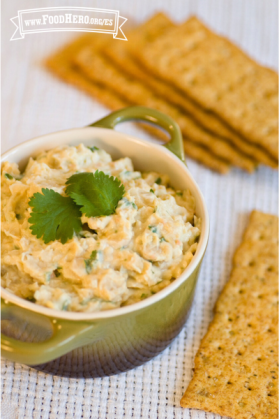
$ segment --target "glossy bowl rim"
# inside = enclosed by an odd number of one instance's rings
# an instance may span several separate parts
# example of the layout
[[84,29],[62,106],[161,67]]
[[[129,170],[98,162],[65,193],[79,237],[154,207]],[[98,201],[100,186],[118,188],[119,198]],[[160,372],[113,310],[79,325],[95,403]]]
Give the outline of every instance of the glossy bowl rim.
[[[199,241],[200,246],[195,254],[193,259],[180,276],[164,289],[142,301],[126,306],[103,311],[90,313],[82,312],[71,312],[52,309],[43,306],[37,305],[13,294],[1,286],[1,298],[7,303],[11,303],[25,309],[45,316],[49,318],[58,318],[62,320],[70,320],[75,321],[104,319],[121,316],[144,309],[153,304],[155,304],[166,297],[174,291],[185,281],[189,278],[202,261],[207,245],[209,237],[209,217],[204,198],[197,183],[191,174],[187,166],[169,150],[161,145],[153,142],[135,137],[129,134],[120,133],[130,141],[140,143],[151,148],[159,150],[168,156],[175,164],[179,166],[184,173],[194,184],[199,195],[205,216],[202,222],[204,230],[204,235],[203,242]],[[91,130],[101,129],[107,131],[109,135],[119,135],[119,132],[110,129],[94,127],[86,127],[84,128],[73,128],[50,133],[27,140],[11,148],[1,155],[1,161],[12,153],[18,152],[27,144],[38,141],[55,134],[62,134],[74,131],[90,129]],[[82,144],[82,139],[79,140]]]

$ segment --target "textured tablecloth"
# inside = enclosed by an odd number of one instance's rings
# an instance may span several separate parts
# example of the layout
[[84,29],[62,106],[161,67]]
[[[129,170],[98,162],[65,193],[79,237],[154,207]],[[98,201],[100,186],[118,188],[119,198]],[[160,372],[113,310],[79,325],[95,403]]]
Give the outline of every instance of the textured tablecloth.
[[[211,220],[210,240],[199,279],[193,307],[189,320],[178,337],[163,353],[145,365],[129,372],[106,378],[90,379],[71,379],[56,377],[38,372],[26,366],[2,360],[2,419],[91,418],[105,419],[120,418],[203,418],[212,419],[220,416],[200,411],[180,408],[180,400],[191,378],[194,356],[212,317],[212,309],[219,293],[229,277],[233,252],[240,241],[250,212],[254,208],[273,213],[277,212],[277,173],[268,168],[260,168],[253,176],[236,169],[226,176],[220,176],[189,160],[188,164],[205,197]],[[2,152],[30,138],[54,131],[86,125],[107,114],[108,110],[80,92],[60,82],[44,71],[40,63],[43,58],[74,35],[73,33],[51,33],[28,35],[23,40],[9,41],[15,29],[9,18],[16,16],[19,9],[56,6],[86,6],[120,10],[121,15],[139,21],[147,18],[155,11],[163,10],[178,22],[195,13],[217,31],[228,36],[261,63],[277,68],[277,0],[190,0],[164,1],[155,0],[87,1],[83,0],[45,1],[16,0],[3,2],[2,27]],[[147,135],[130,124],[122,125],[120,129],[146,139]]]

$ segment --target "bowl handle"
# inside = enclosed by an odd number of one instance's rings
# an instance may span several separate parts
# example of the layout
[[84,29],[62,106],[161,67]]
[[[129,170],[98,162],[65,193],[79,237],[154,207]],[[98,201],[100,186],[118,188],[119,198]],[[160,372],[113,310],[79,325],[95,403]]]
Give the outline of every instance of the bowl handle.
[[[53,332],[51,337],[45,341],[37,342],[24,342],[5,335],[1,333],[1,350],[2,356],[14,362],[24,363],[31,366],[45,363],[53,360],[67,353],[76,348],[87,344],[97,339],[94,332],[90,333],[96,326],[95,324],[78,321],[69,321],[62,319],[53,319],[25,310],[21,307],[19,310],[24,310],[30,318],[30,312],[34,320],[35,318],[38,325],[48,319],[51,324]],[[3,321],[14,317],[14,312],[18,307],[1,300],[1,315]]]
[[131,106],[111,113],[107,116],[88,126],[97,127],[108,128],[113,129],[118,124],[126,121],[135,120],[140,120],[148,122],[157,125],[161,128],[169,133],[171,138],[169,142],[163,145],[173,153],[181,160],[185,163],[182,135],[180,129],[178,125],[172,118],[165,114],[159,111],[147,107],[137,106]]

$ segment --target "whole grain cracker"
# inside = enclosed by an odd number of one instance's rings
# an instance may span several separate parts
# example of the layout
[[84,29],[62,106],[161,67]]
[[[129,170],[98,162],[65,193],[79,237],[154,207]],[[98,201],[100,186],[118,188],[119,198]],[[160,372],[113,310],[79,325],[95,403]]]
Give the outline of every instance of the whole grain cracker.
[[213,134],[221,140],[228,141],[235,146],[241,151],[251,157],[251,159],[267,165],[274,168],[278,166],[276,161],[259,148],[252,145],[246,142],[239,136],[220,121],[212,112],[208,112],[183,95],[173,86],[166,82],[154,77],[154,75],[142,67],[140,59],[141,53],[144,54],[145,46],[159,37],[162,33],[175,26],[173,22],[170,21],[168,17],[161,13],[157,14],[133,30],[129,34],[129,43],[117,42],[110,41],[102,52],[109,58],[123,71],[143,82],[147,85],[151,87],[153,91],[174,104],[180,107],[187,112],[199,123],[207,130]]
[[[92,33],[78,38],[62,49],[57,52],[46,60],[45,63],[46,67],[54,74],[64,81],[73,85],[82,90],[112,110],[116,110],[130,105],[130,103],[122,99],[111,91],[105,86],[100,84],[94,83],[78,70],[73,61],[73,57],[81,51],[85,47],[92,44],[93,41],[96,46],[96,40],[92,38]],[[188,141],[184,146],[188,156],[203,164],[211,169],[223,174],[227,173],[229,170],[229,164],[214,156],[206,149]],[[144,129],[151,133],[152,135],[159,136],[157,135],[162,132],[151,126],[144,125]],[[99,47],[103,41],[101,39],[97,42],[100,42]],[[162,139],[166,139],[164,136]]]
[[[147,67],[171,82],[204,108],[213,112],[235,130],[243,135],[247,141],[260,147],[268,152],[270,156],[278,160],[278,136],[276,127],[277,109],[278,82],[276,73],[269,69],[262,67],[256,63],[228,40],[213,33],[194,17],[180,26],[171,29],[148,46],[142,54],[142,59]],[[256,89],[259,93],[255,95],[255,88],[251,89],[251,78],[262,72],[260,77],[256,76]],[[237,104],[232,108],[231,103]]]
[[278,418],[278,277],[276,269],[278,254],[278,217],[253,210],[241,245],[237,250],[234,257],[234,266],[229,281],[225,286],[215,306],[215,315],[196,355],[194,375],[181,401],[181,407],[201,409],[236,419],[273,419]]
[[130,103],[137,105],[142,105],[151,107],[166,113],[175,119],[180,126],[183,136],[213,152],[216,156],[229,162],[229,163],[251,172],[255,169],[256,163],[248,157],[244,156],[228,144],[200,128],[187,114],[183,113],[177,108],[154,94],[142,83],[125,74],[115,67],[104,57],[95,50],[94,47],[88,47],[81,52],[76,58],[76,63],[85,74],[89,78],[96,82],[104,84]]

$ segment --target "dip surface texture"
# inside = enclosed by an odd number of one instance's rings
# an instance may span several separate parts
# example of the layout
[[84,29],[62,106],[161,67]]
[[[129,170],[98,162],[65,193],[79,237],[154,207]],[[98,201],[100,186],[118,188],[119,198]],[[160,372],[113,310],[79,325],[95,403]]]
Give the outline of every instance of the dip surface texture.
[[[86,147],[82,144],[75,147],[58,147],[30,159],[23,174],[21,174],[16,163],[3,162],[2,170],[2,286],[11,292],[23,298],[53,309],[83,312],[92,312],[110,309],[137,302],[156,293],[168,285],[183,272],[191,261],[196,250],[200,231],[200,220],[195,215],[195,202],[189,190],[176,191],[168,186],[168,176],[154,172],[142,173],[134,170],[131,159],[127,157],[113,161],[110,155],[103,150]],[[52,189],[65,197],[66,182],[69,177],[78,172],[93,172],[98,170],[118,178],[125,187],[125,194],[118,204],[113,215],[89,218],[82,214],[83,231],[64,244],[57,240],[45,244],[43,240],[32,234],[28,220],[32,211],[28,201],[37,192],[41,193],[42,188]]]

